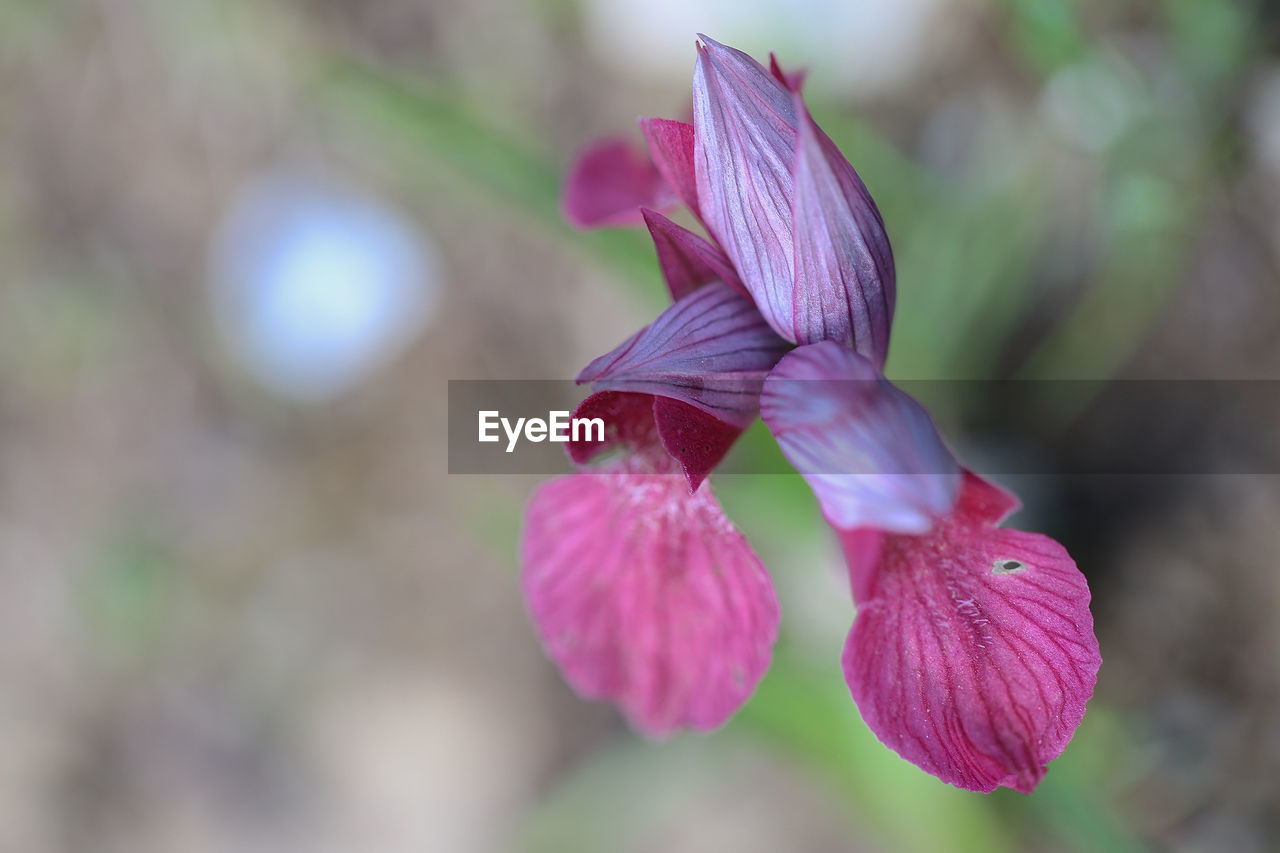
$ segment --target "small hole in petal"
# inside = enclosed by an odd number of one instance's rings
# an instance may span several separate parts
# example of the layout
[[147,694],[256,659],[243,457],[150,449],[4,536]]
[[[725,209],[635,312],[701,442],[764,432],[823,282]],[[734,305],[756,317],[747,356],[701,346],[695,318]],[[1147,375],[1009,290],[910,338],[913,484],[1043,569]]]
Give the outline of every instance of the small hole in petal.
[[1026,568],[1025,564],[1016,560],[996,560],[991,571],[995,574],[1007,574],[1017,572]]

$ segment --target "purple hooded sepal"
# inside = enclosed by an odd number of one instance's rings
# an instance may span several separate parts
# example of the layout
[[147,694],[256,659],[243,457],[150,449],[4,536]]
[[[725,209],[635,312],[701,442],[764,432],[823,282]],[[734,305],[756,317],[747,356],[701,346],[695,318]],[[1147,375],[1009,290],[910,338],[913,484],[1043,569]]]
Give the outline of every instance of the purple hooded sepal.
[[854,348],[880,368],[884,364],[895,298],[892,254],[879,212],[854,170],[821,130],[814,125],[791,79],[778,69],[776,76],[749,56],[702,36],[694,81],[695,173],[703,222],[734,264],[767,321],[784,339],[801,345],[829,339]]
[[593,361],[578,375],[577,382],[591,382],[593,389],[653,394],[685,402],[741,430],[750,424],[758,413],[760,391],[765,377],[789,347],[775,335],[749,301],[725,284],[716,282],[697,289],[668,307],[655,321],[609,353]]

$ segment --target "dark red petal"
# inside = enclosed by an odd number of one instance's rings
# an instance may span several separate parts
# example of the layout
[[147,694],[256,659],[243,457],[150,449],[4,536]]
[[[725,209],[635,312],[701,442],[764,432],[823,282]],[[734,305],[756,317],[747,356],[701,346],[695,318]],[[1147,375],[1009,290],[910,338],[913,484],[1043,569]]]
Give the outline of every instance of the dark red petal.
[[919,767],[958,787],[985,792],[1002,785],[1029,793],[1046,772],[1046,764],[1062,752],[1083,717],[1101,660],[1089,607],[1090,594],[1085,579],[1063,547],[1043,535],[995,528],[984,518],[1011,505],[1012,499],[997,500],[998,488],[967,474],[965,490],[956,511],[923,537],[856,531],[843,535],[858,611],[843,654],[846,680],[865,721],[882,741]]
[[647,142],[653,162],[658,171],[679,198],[695,215],[700,217],[697,195],[694,161],[694,129],[692,123],[658,118],[647,118],[640,121],[641,128]]
[[[646,394],[631,394],[612,391],[601,391],[590,395],[580,403],[572,415],[573,419],[601,419],[604,424],[604,441],[572,440],[565,446],[572,462],[581,465],[586,464],[602,452],[617,447],[635,451],[657,446],[659,441],[653,417],[653,398]],[[588,430],[587,435],[595,435],[594,431]]]
[[680,465],[687,478],[690,491],[696,491],[699,486],[724,457],[732,445],[742,433],[742,429],[731,425],[686,403],[665,397],[654,397],[653,416],[663,447]]
[[723,724],[750,695],[769,664],[778,626],[778,605],[763,565],[742,536],[725,517],[708,488],[690,495],[682,477],[631,472],[623,463],[611,473],[567,475],[542,485],[530,500],[522,540],[522,585],[530,614],[549,656],[558,664],[566,680],[583,696],[615,702],[637,730],[658,737],[680,728],[707,730]]
[[701,237],[658,213],[647,209],[641,212],[653,238],[662,270],[673,300],[678,300],[700,286],[713,281],[720,281],[728,284],[745,296],[749,296],[728,259],[721,250]]
[[666,209],[676,203],[676,196],[653,163],[625,139],[607,138],[595,142],[578,155],[566,176],[562,205],[567,220],[576,227],[586,229],[612,225],[639,224],[642,220],[640,208]]

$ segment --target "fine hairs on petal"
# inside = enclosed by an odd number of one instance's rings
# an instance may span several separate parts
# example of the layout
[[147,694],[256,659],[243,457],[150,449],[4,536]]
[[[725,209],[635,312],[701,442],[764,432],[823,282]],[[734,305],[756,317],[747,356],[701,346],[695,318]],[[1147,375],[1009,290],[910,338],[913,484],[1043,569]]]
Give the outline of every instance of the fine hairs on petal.
[[541,485],[529,504],[521,546],[525,600],[544,646],[569,683],[584,697],[614,701],[638,731],[659,738],[681,728],[708,730],[723,724],[750,695],[769,665],[779,617],[777,602],[765,569],[742,535],[728,522],[707,487],[690,495],[681,476],[633,472],[625,460],[598,474],[573,474]]

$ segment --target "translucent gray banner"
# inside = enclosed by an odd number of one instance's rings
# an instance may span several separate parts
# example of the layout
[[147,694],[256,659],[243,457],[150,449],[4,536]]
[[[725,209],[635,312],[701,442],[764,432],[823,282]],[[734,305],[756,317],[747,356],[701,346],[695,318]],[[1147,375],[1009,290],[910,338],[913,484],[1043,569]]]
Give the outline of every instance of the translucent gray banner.
[[[929,380],[896,383],[929,409],[944,439],[962,459],[993,475],[1130,475],[1280,474],[1280,380],[1127,380],[1113,381]],[[569,415],[590,390],[566,380],[450,380],[449,385],[448,471],[452,474],[555,474],[573,470],[564,451],[574,428]],[[782,474],[792,469],[768,443],[751,441],[731,452],[722,469],[739,474]],[[798,381],[805,395],[855,394],[854,383]],[[578,424],[579,436],[599,425]],[[818,473],[851,473],[835,469]]]

